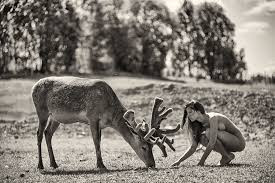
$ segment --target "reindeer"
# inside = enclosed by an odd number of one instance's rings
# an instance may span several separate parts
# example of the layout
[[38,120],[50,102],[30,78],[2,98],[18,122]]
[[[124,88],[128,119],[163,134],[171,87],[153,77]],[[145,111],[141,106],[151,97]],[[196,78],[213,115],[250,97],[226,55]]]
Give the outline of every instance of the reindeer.
[[157,111],[162,99],[157,98],[155,102],[154,110],[150,126],[145,122],[137,124],[135,120],[135,115],[133,110],[127,110],[120,101],[110,86],[105,82],[101,80],[72,77],[49,77],[41,79],[32,87],[32,96],[38,117],[39,121],[39,125],[37,133],[38,155],[38,169],[44,169],[41,152],[41,144],[44,132],[50,160],[50,166],[54,168],[58,168],[54,155],[51,142],[53,134],[57,129],[60,123],[67,124],[78,122],[88,124],[90,128],[96,152],[97,164],[97,168],[102,169],[106,169],[102,159],[100,146],[101,138],[101,130],[106,127],[111,127],[120,133],[125,140],[133,149],[140,159],[144,162],[147,167],[155,167],[154,157],[152,152],[152,148],[154,144],[158,145],[166,158],[167,155],[164,144],[165,142],[174,150],[173,145],[173,140],[169,140],[163,133],[173,133],[179,130],[179,124],[175,129],[167,130],[158,129],[162,120],[166,119],[167,115],[172,112],[172,109]]

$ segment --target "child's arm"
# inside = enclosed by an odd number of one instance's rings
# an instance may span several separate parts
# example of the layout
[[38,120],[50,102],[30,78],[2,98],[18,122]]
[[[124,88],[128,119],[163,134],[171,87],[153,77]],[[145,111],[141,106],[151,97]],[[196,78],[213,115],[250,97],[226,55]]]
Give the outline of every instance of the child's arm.
[[209,121],[210,125],[209,138],[209,142],[203,155],[199,163],[198,164],[198,165],[203,166],[205,162],[205,161],[209,155],[212,150],[213,150],[217,140],[218,128],[218,122],[217,117],[214,117]]
[[194,140],[193,139],[192,144],[189,148],[180,159],[173,163],[171,166],[177,166],[183,161],[190,157],[196,150],[198,145],[196,141]]

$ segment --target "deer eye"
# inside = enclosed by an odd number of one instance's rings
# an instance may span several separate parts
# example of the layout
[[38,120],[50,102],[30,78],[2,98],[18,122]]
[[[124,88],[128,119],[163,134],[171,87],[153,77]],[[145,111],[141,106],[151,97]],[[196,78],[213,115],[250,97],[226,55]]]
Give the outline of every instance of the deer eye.
[[145,152],[146,151],[146,147],[144,146],[142,146],[142,148]]
[[189,112],[189,114],[193,114],[195,112],[193,110]]

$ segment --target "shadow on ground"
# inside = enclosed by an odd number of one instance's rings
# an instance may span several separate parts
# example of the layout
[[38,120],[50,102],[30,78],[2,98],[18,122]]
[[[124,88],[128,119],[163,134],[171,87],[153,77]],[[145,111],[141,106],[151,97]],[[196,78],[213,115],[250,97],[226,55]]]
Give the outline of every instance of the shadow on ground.
[[143,172],[148,171],[148,168],[143,168],[133,169],[130,168],[126,169],[114,169],[108,170],[110,169],[102,170],[98,169],[86,170],[51,170],[53,171],[45,170],[40,170],[41,174],[46,175],[77,175],[94,174],[103,174],[114,173],[121,172],[134,171]]
[[247,167],[252,167],[252,165],[243,163],[232,163],[225,166],[215,165],[206,165],[206,167],[218,168],[223,167],[230,167],[228,168],[233,167],[231,168],[236,167],[244,167],[242,168]]

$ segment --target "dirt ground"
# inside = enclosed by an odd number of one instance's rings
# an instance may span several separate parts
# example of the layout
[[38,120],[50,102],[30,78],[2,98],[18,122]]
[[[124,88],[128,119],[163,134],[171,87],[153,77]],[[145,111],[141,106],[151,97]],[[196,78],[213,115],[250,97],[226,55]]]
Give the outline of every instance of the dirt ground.
[[121,77],[115,79],[107,78],[107,82],[114,88],[119,98],[126,107],[135,110],[137,117],[149,121],[154,98],[158,96],[164,98],[164,105],[173,108],[173,112],[163,124],[164,128],[176,125],[182,118],[184,104],[193,98],[203,103],[208,111],[220,112],[228,116],[242,131],[247,141],[247,146],[243,152],[238,153],[230,166],[222,167],[217,166],[221,156],[216,153],[211,153],[203,167],[196,166],[203,152],[201,149],[177,168],[170,168],[171,164],[181,156],[188,147],[188,142],[185,129],[174,135],[176,152],[168,150],[168,158],[163,158],[159,148],[154,147],[154,154],[156,162],[156,169],[146,169],[144,165],[127,143],[113,130],[108,128],[103,131],[102,148],[103,160],[109,171],[101,172],[96,169],[94,147],[88,126],[76,123],[69,125],[61,125],[53,137],[53,147],[57,163],[60,167],[54,170],[49,167],[49,159],[45,142],[43,140],[43,157],[45,170],[41,171],[37,170],[38,158],[36,140],[37,118],[32,105],[30,95],[31,87],[36,80],[9,80],[0,81],[0,182],[275,182],[275,106],[275,100],[274,93],[269,90],[255,90],[247,89],[243,86],[235,87],[216,85],[195,85],[188,83],[183,83],[164,81]]
[[0,159],[1,163],[0,168],[1,169],[0,178],[1,182],[275,182],[275,150],[274,141],[268,143],[248,142],[245,151],[235,154],[236,158],[230,166],[222,167],[216,166],[221,157],[216,153],[212,153],[208,158],[204,167],[195,166],[202,155],[202,151],[198,151],[191,157],[184,162],[177,168],[170,168],[169,165],[182,155],[188,145],[184,135],[180,135],[176,136],[175,141],[176,152],[168,151],[168,158],[163,158],[160,151],[156,146],[153,150],[155,155],[156,165],[156,169],[145,169],[145,165],[140,161],[134,152],[130,147],[123,139],[116,135],[115,138],[104,137],[102,143],[102,150],[103,160],[109,172],[101,172],[96,169],[95,159],[95,152],[91,137],[66,137],[56,135],[53,140],[53,146],[57,162],[60,167],[55,170],[49,167],[49,159],[45,143],[43,143],[43,157],[45,170],[40,171],[36,168],[37,164],[37,149],[35,137],[18,139],[8,138],[1,142]]

